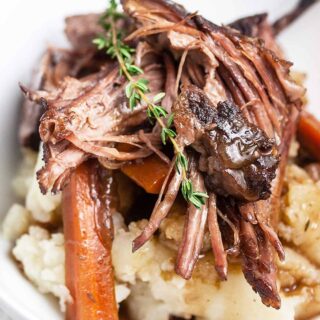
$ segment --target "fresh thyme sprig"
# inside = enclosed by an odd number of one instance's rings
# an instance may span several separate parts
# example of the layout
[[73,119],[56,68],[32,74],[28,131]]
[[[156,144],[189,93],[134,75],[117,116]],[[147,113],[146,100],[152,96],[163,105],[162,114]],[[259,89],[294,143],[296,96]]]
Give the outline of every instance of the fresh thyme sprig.
[[193,186],[191,181],[189,180],[191,179],[185,179],[182,181],[181,190],[182,194],[186,200],[187,201],[191,202],[194,206],[200,209],[202,205],[206,204],[205,203],[205,198],[208,198],[208,195],[206,193],[202,192],[198,192],[193,190]]
[[205,198],[209,197],[206,193],[194,191],[192,183],[187,177],[188,165],[188,160],[179,146],[176,140],[176,132],[171,128],[174,120],[174,114],[171,114],[165,122],[165,119],[168,115],[167,111],[161,106],[161,100],[165,97],[165,93],[161,92],[157,94],[150,100],[147,95],[150,91],[148,84],[148,80],[143,78],[135,79],[133,77],[144,73],[142,69],[137,66],[133,63],[132,54],[136,51],[122,41],[123,34],[116,30],[116,23],[119,18],[124,16],[117,11],[117,4],[115,0],[110,0],[110,6],[101,17],[99,22],[102,27],[106,31],[106,35],[101,35],[93,40],[99,50],[106,50],[107,55],[117,59],[120,67],[120,74],[125,76],[129,82],[125,89],[125,94],[128,99],[130,109],[133,110],[140,102],[144,102],[147,107],[147,113],[150,123],[157,121],[161,128],[161,139],[163,144],[166,145],[168,139],[173,146],[176,160],[176,169],[182,176],[181,192],[186,201],[191,202],[195,207],[200,208],[205,202]]

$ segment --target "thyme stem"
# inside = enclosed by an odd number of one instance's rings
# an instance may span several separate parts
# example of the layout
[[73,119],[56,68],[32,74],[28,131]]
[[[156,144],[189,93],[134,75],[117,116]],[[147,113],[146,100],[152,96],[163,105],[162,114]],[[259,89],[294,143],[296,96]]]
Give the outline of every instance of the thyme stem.
[[[115,55],[117,59],[121,69],[129,82],[134,82],[134,80],[130,73],[128,71],[122,56],[120,53],[117,43],[118,42],[114,19],[110,19],[110,23],[112,36],[112,42],[115,49]],[[150,100],[141,89],[137,88],[138,94],[139,94],[143,101],[147,104],[147,108],[150,109],[153,114],[155,114],[155,117],[162,129],[166,129],[167,127],[159,116],[155,113],[154,112],[153,104]],[[168,137],[174,148],[175,154],[183,154],[175,139],[170,136]],[[185,168],[182,168],[181,172],[182,170],[183,179],[187,179],[187,174]]]
[[115,0],[110,0],[110,5],[100,22],[106,31],[109,32],[108,37],[101,36],[93,41],[98,47],[98,49],[107,49],[106,53],[112,57],[117,59],[120,67],[120,74],[124,75],[129,83],[126,88],[126,95],[129,100],[129,104],[131,109],[135,108],[138,102],[144,101],[147,106],[147,113],[151,122],[154,118],[162,128],[161,137],[163,144],[166,144],[166,139],[170,141],[174,149],[176,164],[176,169],[181,173],[182,177],[181,191],[184,198],[199,209],[205,202],[205,198],[209,198],[206,193],[194,191],[191,181],[187,178],[188,162],[183,150],[179,145],[176,139],[176,132],[170,128],[173,121],[173,114],[168,119],[166,124],[163,119],[168,115],[165,109],[161,106],[156,105],[157,102],[161,101],[165,94],[161,93],[154,96],[151,101],[146,94],[150,91],[147,85],[148,81],[144,79],[135,80],[133,76],[139,74],[143,74],[143,70],[133,64],[132,63],[131,53],[135,50],[123,43],[121,37],[116,28],[116,21],[121,15],[116,11],[117,7]]

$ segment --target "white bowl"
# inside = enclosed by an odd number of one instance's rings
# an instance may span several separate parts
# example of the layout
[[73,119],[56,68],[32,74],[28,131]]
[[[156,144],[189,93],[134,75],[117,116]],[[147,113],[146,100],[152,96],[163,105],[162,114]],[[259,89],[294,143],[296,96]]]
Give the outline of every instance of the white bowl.
[[[107,1],[93,0],[89,1],[83,0],[71,1],[59,0],[51,1],[29,0],[11,0],[2,2],[0,13],[0,38],[2,43],[0,53],[0,148],[1,152],[0,161],[0,217],[3,217],[13,200],[10,188],[10,182],[16,170],[19,159],[19,151],[17,141],[17,122],[19,111],[19,104],[22,98],[18,88],[18,82],[28,83],[32,69],[40,55],[48,44],[67,46],[63,33],[63,20],[65,16],[77,13],[92,12],[99,12],[107,5]],[[54,320],[63,318],[54,299],[39,293],[23,276],[9,254],[11,244],[0,238],[0,305],[14,320],[40,320],[47,319]],[[320,23],[320,3],[318,3],[280,36],[279,40],[287,55],[288,59],[295,63],[295,69],[307,73],[308,77],[307,85],[310,104],[309,108],[316,114],[320,116]],[[286,12],[295,4],[297,0],[226,0],[220,1],[202,0],[194,1],[182,0],[179,2],[183,4],[191,11],[198,10],[207,17],[218,23],[226,23],[242,16],[268,11],[272,20]]]

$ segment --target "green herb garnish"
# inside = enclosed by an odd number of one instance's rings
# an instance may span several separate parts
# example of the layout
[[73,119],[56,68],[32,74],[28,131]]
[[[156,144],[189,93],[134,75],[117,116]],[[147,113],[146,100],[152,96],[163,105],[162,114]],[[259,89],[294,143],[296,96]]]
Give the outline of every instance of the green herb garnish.
[[163,144],[166,145],[168,139],[173,146],[176,160],[176,170],[181,173],[183,178],[181,186],[181,192],[185,199],[199,209],[205,202],[205,198],[209,198],[206,193],[194,191],[191,181],[187,177],[188,165],[188,161],[186,157],[175,139],[177,134],[172,128],[174,117],[172,113],[165,122],[165,119],[168,115],[167,111],[161,106],[161,101],[166,96],[164,92],[157,93],[151,101],[146,95],[150,90],[148,86],[148,80],[143,78],[136,79],[132,78],[137,75],[143,75],[144,71],[133,63],[132,54],[136,51],[124,43],[122,39],[123,35],[121,31],[116,30],[116,21],[124,16],[117,11],[117,4],[115,0],[110,0],[110,6],[101,17],[99,22],[105,31],[105,34],[100,36],[93,40],[99,50],[104,50],[110,56],[118,61],[120,67],[119,74],[126,77],[129,82],[125,89],[125,94],[128,99],[130,109],[133,110],[139,103],[144,102],[147,107],[146,112],[151,123],[157,121],[161,128],[161,139]]

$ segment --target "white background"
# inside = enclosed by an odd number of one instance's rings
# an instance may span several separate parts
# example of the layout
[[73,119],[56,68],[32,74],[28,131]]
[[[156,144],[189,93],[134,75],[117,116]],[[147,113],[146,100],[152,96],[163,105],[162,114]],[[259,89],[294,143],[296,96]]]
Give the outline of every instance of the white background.
[[[17,86],[18,82],[28,83],[32,68],[44,49],[48,44],[61,45],[66,45],[63,33],[63,17],[72,13],[91,12],[101,11],[106,5],[106,1],[98,0],[8,0],[1,1],[0,16],[0,39],[1,43],[0,56],[0,217],[4,215],[11,201],[10,181],[16,169],[18,152],[16,140],[16,127],[18,112],[18,107],[21,96]],[[295,69],[307,73],[308,77],[307,84],[310,107],[319,117],[320,90],[320,3],[318,3],[291,27],[280,36],[279,40],[287,55],[288,59],[295,63]],[[3,306],[16,320],[20,319],[49,320],[61,319],[60,315],[54,309],[51,302],[36,292],[34,288],[24,280],[7,254],[8,244],[0,240],[0,300]],[[191,11],[198,10],[216,23],[227,23],[241,16],[269,11],[272,20],[289,10],[297,2],[293,0],[228,0],[218,1],[210,0],[184,1],[179,1]]]

